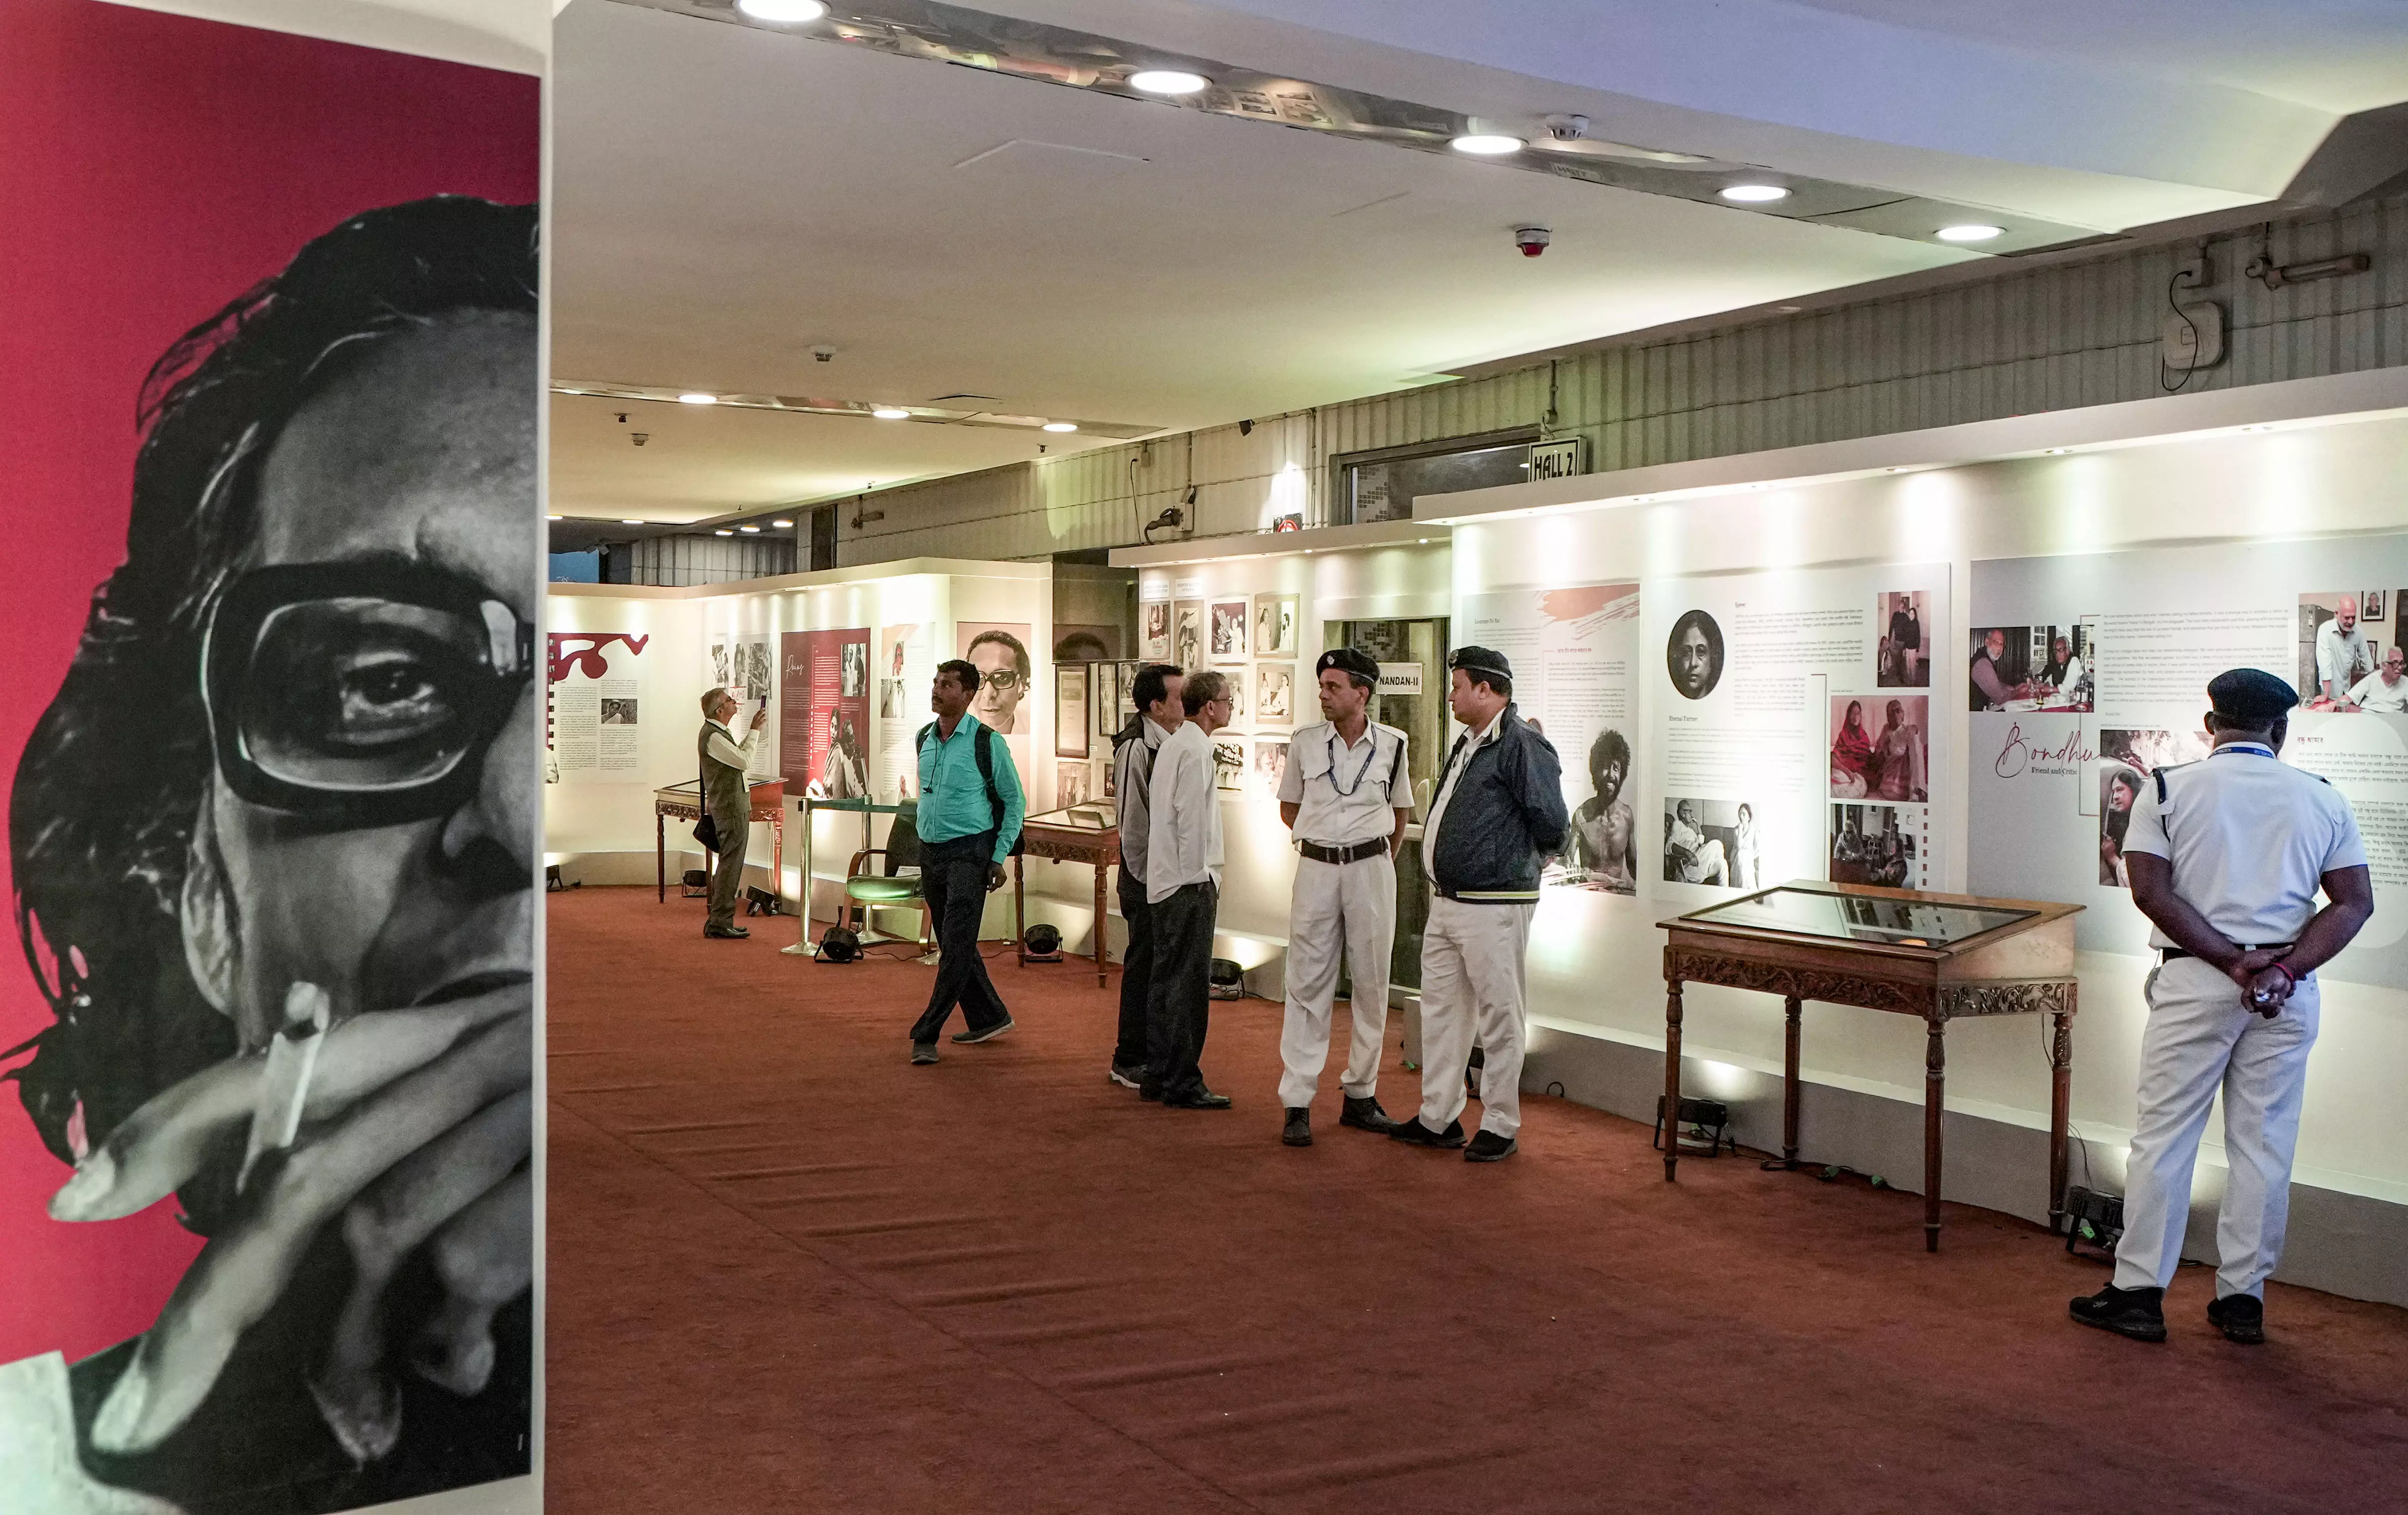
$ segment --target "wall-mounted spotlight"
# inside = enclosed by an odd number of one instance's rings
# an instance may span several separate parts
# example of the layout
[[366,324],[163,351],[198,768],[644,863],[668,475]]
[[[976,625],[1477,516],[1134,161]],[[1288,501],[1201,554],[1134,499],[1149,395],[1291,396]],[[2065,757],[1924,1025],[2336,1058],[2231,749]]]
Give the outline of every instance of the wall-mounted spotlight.
[[2245,267],[2243,276],[2259,280],[2270,291],[2288,285],[2364,272],[2371,268],[2371,256],[2363,252],[2334,258],[2280,266],[2272,264],[2270,256],[2262,254]]

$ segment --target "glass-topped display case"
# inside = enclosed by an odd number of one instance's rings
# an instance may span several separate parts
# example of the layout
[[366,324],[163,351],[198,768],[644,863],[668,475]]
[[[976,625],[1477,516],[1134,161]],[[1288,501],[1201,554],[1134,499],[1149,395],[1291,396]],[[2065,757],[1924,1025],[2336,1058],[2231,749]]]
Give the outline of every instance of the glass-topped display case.
[[1712,925],[1752,928],[1811,937],[1928,947],[1960,946],[1975,937],[2037,916],[2039,911],[1990,903],[1941,902],[1928,899],[1886,898],[1810,882],[1785,884],[1686,914],[1680,919]]

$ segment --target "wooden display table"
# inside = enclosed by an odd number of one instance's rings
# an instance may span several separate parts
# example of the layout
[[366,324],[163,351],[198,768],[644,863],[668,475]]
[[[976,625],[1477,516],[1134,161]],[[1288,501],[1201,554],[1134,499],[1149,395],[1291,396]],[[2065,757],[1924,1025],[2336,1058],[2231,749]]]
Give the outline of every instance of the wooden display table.
[[[1111,807],[1087,803],[1025,818],[1023,830],[1025,855],[1090,864],[1094,867],[1095,955],[1099,988],[1108,983],[1107,874],[1119,861],[1119,840]],[[1023,858],[1012,859],[1017,960],[1024,967],[1027,960]]]
[[[703,815],[697,780],[655,790],[657,898],[666,901],[666,822],[672,817],[690,823],[698,822]],[[782,894],[783,779],[753,780],[750,785],[750,820],[768,824],[772,829],[772,892]]]
[[1669,932],[1663,965],[1668,988],[1664,1164],[1667,1182],[1676,1180],[1684,983],[1693,981],[1782,994],[1786,1011],[1783,1163],[1798,1166],[1801,1005],[1808,999],[1918,1016],[1927,1022],[1924,1222],[1928,1250],[1937,1251],[1941,1223],[1945,1026],[1956,1017],[2045,1013],[2054,1019],[2048,1208],[2053,1232],[2061,1215],[2067,1173],[2071,1017],[2077,1010],[2072,917],[2082,906],[1944,895],[1867,886],[1802,881],[1769,888],[1658,923]]

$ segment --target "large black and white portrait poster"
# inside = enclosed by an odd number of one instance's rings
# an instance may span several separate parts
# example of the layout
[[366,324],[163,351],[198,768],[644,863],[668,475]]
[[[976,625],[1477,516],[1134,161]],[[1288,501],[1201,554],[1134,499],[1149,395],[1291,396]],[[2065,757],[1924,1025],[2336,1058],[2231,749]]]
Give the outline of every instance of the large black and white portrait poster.
[[11,290],[0,367],[36,375],[0,467],[12,597],[11,677],[0,690],[0,753],[10,785],[8,870],[23,961],[0,974],[0,1043],[15,1096],[0,1118],[0,1508],[18,1515],[280,1515],[348,1509],[526,1477],[536,1459],[536,925],[542,721],[537,264],[540,89],[532,78],[83,0],[10,0],[0,11],[0,224]]

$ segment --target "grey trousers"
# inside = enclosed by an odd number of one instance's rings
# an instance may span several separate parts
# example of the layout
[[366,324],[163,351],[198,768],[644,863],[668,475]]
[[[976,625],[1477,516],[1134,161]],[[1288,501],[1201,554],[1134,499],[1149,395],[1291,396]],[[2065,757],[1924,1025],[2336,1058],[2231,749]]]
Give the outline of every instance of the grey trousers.
[[721,815],[716,820],[723,848],[715,858],[708,900],[707,929],[724,929],[732,926],[742,894],[744,864],[750,831],[749,816],[736,819],[732,824],[728,818]]

